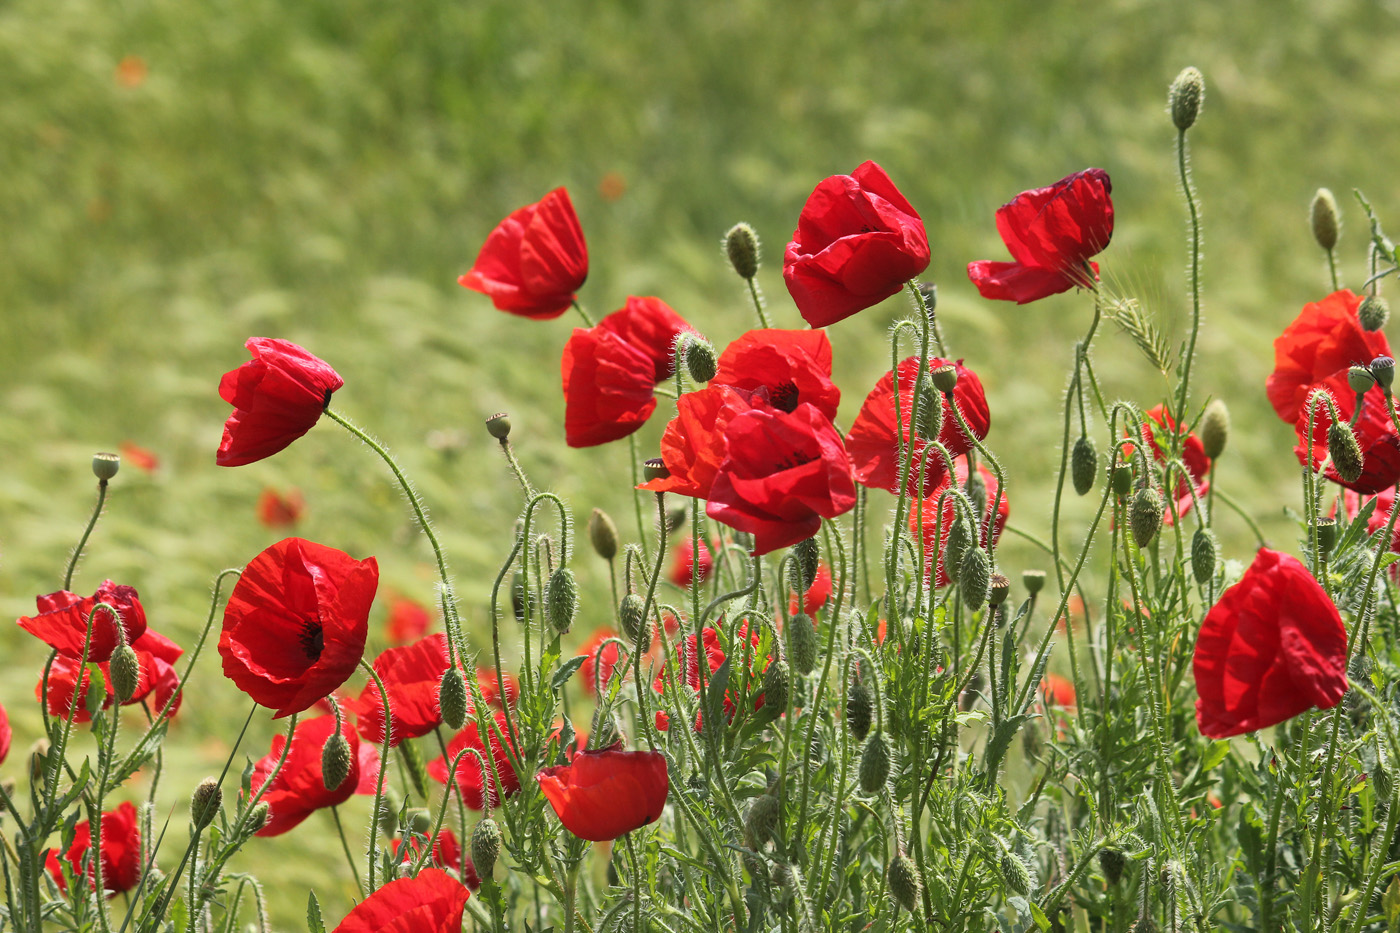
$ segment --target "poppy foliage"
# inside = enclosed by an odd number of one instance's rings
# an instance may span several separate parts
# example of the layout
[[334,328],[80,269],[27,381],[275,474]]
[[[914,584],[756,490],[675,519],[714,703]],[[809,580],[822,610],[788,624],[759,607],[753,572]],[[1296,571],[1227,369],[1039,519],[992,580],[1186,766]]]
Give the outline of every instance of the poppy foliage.
[[561,187],[550,192],[538,202],[515,210],[497,225],[486,240],[472,268],[458,279],[460,285],[487,295],[497,309],[536,320],[551,319],[563,314],[575,300],[575,294],[587,278],[589,265],[586,245],[579,221],[567,191]]
[[669,779],[665,757],[657,752],[639,751],[629,752],[613,749],[579,752],[569,764],[544,769],[536,775],[539,786],[565,828],[578,838],[593,841],[609,841],[656,821],[664,809],[669,787]]
[[217,465],[229,467],[243,465],[264,459],[283,450],[313,427],[329,403],[332,393],[343,386],[343,380],[329,364],[297,345],[282,339],[253,337],[244,344],[254,358],[224,375],[219,384],[219,395],[236,409],[225,423],[223,435],[216,457]]
[[[909,521],[911,531],[919,535],[923,544],[925,558],[925,577],[929,576],[935,557],[938,563],[933,576],[933,586],[945,587],[951,582],[945,566],[949,538],[958,513],[954,496],[942,494],[953,486],[945,477],[944,483],[922,500],[922,508],[912,512]],[[1000,492],[995,475],[979,462],[977,472],[983,505],[982,513],[978,518],[978,543],[984,550],[994,546],[1009,519],[1009,502],[1005,494]],[[954,482],[967,490],[968,484],[967,458],[956,460]],[[980,495],[969,495],[976,506]]]
[[[469,719],[463,728],[447,743],[445,755],[428,762],[428,775],[444,785],[452,778],[462,792],[465,804],[472,809],[481,810],[484,806],[485,796],[488,792],[493,805],[520,790],[520,782],[503,743],[494,734],[489,737],[490,753],[488,758],[485,744],[481,739],[475,719]],[[504,740],[508,735],[504,712],[494,712],[495,730]],[[472,754],[463,755],[453,774],[449,778],[449,769],[454,759],[465,749],[474,749],[481,755],[481,759]],[[499,785],[493,775],[493,771],[499,775]],[[486,771],[483,775],[481,762],[485,762]]]

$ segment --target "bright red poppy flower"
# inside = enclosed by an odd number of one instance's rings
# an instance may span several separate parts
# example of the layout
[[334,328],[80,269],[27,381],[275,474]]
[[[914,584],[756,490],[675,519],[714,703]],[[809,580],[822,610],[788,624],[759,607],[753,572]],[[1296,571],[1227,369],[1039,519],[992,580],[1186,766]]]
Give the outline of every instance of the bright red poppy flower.
[[1346,691],[1347,633],[1338,610],[1303,564],[1294,557],[1262,547],[1240,581],[1225,591],[1217,604],[1207,613],[1196,642],[1193,665],[1198,695],[1196,714],[1200,733],[1211,738],[1224,738],[1276,725],[1312,707],[1327,709],[1337,705]]
[[401,878],[385,884],[356,906],[332,933],[460,933],[466,903],[471,896],[468,888],[444,871],[434,868],[425,868],[413,877]]
[[668,772],[665,757],[657,752],[628,752],[615,749],[579,752],[569,764],[544,769],[536,775],[542,791],[566,829],[578,838],[595,842],[612,840],[658,820],[663,812],[669,788]]
[[676,337],[690,326],[660,299],[629,297],[624,308],[611,314],[591,328],[576,328],[564,349],[561,364],[565,409],[566,442],[573,447],[595,446],[625,437],[638,429],[649,417],[656,405],[654,388],[673,374],[673,346]]
[[803,207],[793,238],[785,250],[783,276],[789,291],[803,318],[814,328],[830,325],[896,294],[908,282],[927,268],[931,256],[923,221],[878,164],[868,160],[849,175],[831,176],[818,184]]
[[343,380],[330,365],[297,345],[285,340],[254,337],[244,344],[254,358],[222,376],[219,395],[236,409],[226,422],[216,458],[217,465],[231,467],[255,462],[281,451],[311,429],[329,403],[332,393],[343,386]]
[[684,536],[677,544],[669,578],[677,586],[688,589],[696,579],[701,583],[707,579],[713,567],[714,560],[705,542],[700,539],[698,554],[695,550],[694,542],[690,536]]
[[[1393,356],[1384,332],[1366,332],[1360,325],[1357,314],[1362,297],[1346,289],[1331,294],[1320,301],[1306,304],[1297,317],[1274,342],[1276,368],[1266,381],[1266,392],[1278,416],[1287,423],[1296,424],[1305,413],[1307,396],[1314,386],[1340,373],[1344,375],[1351,365],[1367,365],[1377,356]],[[1343,394],[1350,394],[1349,387]]]
[[[446,635],[438,632],[406,647],[388,649],[376,658],[372,666],[383,682],[390,698],[391,744],[396,746],[405,739],[426,735],[443,722],[438,697],[443,677],[450,665]],[[359,731],[364,740],[378,744],[384,739],[383,706],[377,683],[370,678],[357,698],[345,704],[357,717]]]
[[[481,880],[469,855],[464,854],[456,835],[449,829],[443,828],[437,835],[432,847],[431,863],[434,867],[458,871],[468,889],[474,892],[480,887]],[[421,854],[426,843],[426,837],[412,835],[406,841],[400,838],[392,841],[392,852],[402,855],[401,862],[408,863],[415,861]]]
[[[103,811],[101,827],[101,861],[103,886],[109,897],[135,889],[140,882],[142,865],[139,823],[135,806],[125,801],[112,811]],[[91,863],[92,834],[90,821],[83,821],[77,825],[73,841],[65,856],[75,877],[86,875],[91,886],[95,886],[94,867]],[[61,888],[67,888],[54,853],[50,850],[51,858],[46,858],[47,866]]]
[[[945,568],[947,541],[957,514],[953,497],[945,497],[940,511],[939,496],[949,485],[946,481],[922,502],[922,511],[916,510],[911,513],[909,522],[911,532],[922,536],[926,564],[925,573],[926,579],[936,552],[938,556],[938,565],[933,584],[936,588],[947,586],[950,581]],[[979,545],[985,549],[993,546],[1002,533],[1009,517],[1009,503],[1006,495],[998,495],[998,485],[995,475],[979,462],[976,469],[986,491],[986,504],[979,525]],[[968,473],[966,457],[955,461],[955,482],[966,487]]]
[[808,588],[800,605],[796,592],[790,593],[789,606],[789,615],[795,615],[801,612],[815,618],[820,607],[825,604],[832,594],[832,579],[830,571],[825,563],[819,563],[812,585]]
[[[1400,440],[1386,410],[1387,401],[1380,387],[1375,385],[1361,397],[1361,413],[1357,416],[1353,429],[1363,455],[1362,471],[1354,481],[1344,481],[1330,462],[1324,474],[1327,479],[1355,492],[1365,495],[1375,494],[1395,486],[1400,479]],[[1305,406],[1299,414],[1295,429],[1298,440],[1295,451],[1300,463],[1309,464],[1315,470],[1327,456],[1327,436],[1332,420],[1326,405],[1319,405],[1311,427],[1313,447],[1309,459],[1307,447],[1309,420]],[[1346,371],[1342,370],[1313,386],[1331,394],[1342,420],[1350,420],[1357,407],[1357,397],[1348,384]]]
[[378,564],[372,556],[361,562],[338,550],[299,538],[287,538],[265,550],[246,566],[226,606],[219,646],[225,675],[256,702],[277,710],[275,719],[306,709],[342,685],[352,675],[364,652],[368,616],[378,584]]
[[709,385],[726,385],[750,391],[766,390],[768,403],[778,410],[791,412],[802,402],[811,402],[830,420],[835,420],[840,399],[840,391],[831,380],[833,350],[825,331],[762,329],[747,332],[732,342],[719,357],[716,374]]
[[274,528],[295,526],[305,514],[305,501],[299,490],[293,489],[284,494],[268,486],[261,492],[256,509],[258,519],[265,527]]
[[588,253],[578,218],[566,190],[562,187],[552,191],[537,203],[517,209],[501,222],[487,238],[471,270],[458,279],[460,285],[487,295],[497,309],[536,320],[551,319],[563,314],[573,302],[588,273]]
[[[1189,474],[1189,483],[1186,477],[1178,477],[1174,500],[1175,515],[1180,516],[1188,513],[1197,499],[1204,498],[1209,491],[1209,481],[1210,459],[1205,455],[1203,443],[1194,433],[1186,433],[1181,443],[1181,458]],[[1141,431],[1144,442],[1151,447],[1156,461],[1160,463],[1165,461],[1170,442],[1165,444],[1156,437],[1156,431],[1168,435],[1179,430],[1176,422],[1163,405],[1159,405],[1144,413],[1157,427],[1155,432],[1152,426],[1144,423]],[[1164,515],[1165,524],[1172,525],[1173,513],[1169,509]]]
[[[150,698],[154,701],[153,712],[160,712],[179,686],[179,675],[173,664],[184,651],[172,641],[149,628],[131,644],[138,658],[140,675],[133,693],[123,705],[134,705]],[[47,700],[47,708],[50,715],[66,719],[71,715],[75,723],[82,724],[92,720],[87,705],[87,695],[92,680],[90,669],[82,668],[81,687],[78,682],[80,666],[79,661],[59,654],[49,666],[47,684],[42,680],[36,685],[35,696],[42,701]],[[104,697],[101,708],[109,709],[116,696],[111,681],[110,662],[103,662],[97,665],[103,681]],[[180,700],[177,696],[169,714],[173,717],[179,708]],[[76,711],[72,710],[76,693]]]
[[754,409],[769,407],[760,393],[712,383],[704,389],[682,395],[677,401],[677,414],[667,426],[660,441],[661,455],[670,475],[641,484],[640,488],[655,492],[670,492],[696,498],[708,498],[713,480],[728,455],[726,429],[735,416]]
[[0,705],[0,763],[2,765],[8,754],[12,739],[12,731],[7,713],[3,705]]
[[[22,617],[16,622],[20,627],[52,647],[63,657],[82,659],[88,621],[97,603],[104,603],[117,609],[128,643],[134,643],[146,630],[146,616],[135,588],[105,580],[92,597],[84,598],[65,590],[36,598],[38,613],[33,617]],[[102,663],[109,660],[118,643],[115,618],[106,609],[98,611],[93,619],[92,634],[86,658],[90,662]]]
[[[594,695],[600,683],[605,689],[611,679],[620,655],[620,649],[616,642],[608,643],[599,654],[599,648],[608,639],[618,637],[618,633],[609,627],[599,627],[577,653],[585,658],[579,669],[579,675],[585,694]],[[621,670],[620,674],[625,677],[626,670]]]
[[[879,488],[898,494],[899,444],[896,433],[894,376],[888,371],[880,379],[867,397],[845,441],[854,467],[856,481],[869,488]],[[985,438],[990,426],[990,415],[983,387],[977,375],[959,360],[954,363],[959,378],[952,396],[977,439]],[[905,444],[909,442],[911,407],[918,374],[918,357],[911,356],[899,364],[899,423]],[[923,456],[928,446],[920,437],[914,445],[915,459],[911,465],[910,492],[918,489],[913,468],[924,464],[924,496],[928,496],[944,482],[946,469],[940,456]],[[946,398],[942,398],[943,416],[938,439],[955,459],[973,449],[972,441],[961,430]],[[952,362],[941,358],[930,358],[930,371]]]
[[401,597],[395,597],[391,601],[385,624],[386,637],[395,645],[403,645],[425,636],[433,618],[429,610],[416,601]]
[[[339,805],[358,793],[373,793],[379,764],[378,756],[373,746],[362,742],[347,717],[342,723],[341,731],[351,748],[350,769],[344,782],[333,791],[326,790],[322,768],[322,756],[325,745],[335,732],[335,716],[323,715],[298,723],[293,735],[291,748],[284,766],[261,799],[269,804],[271,814],[267,823],[256,835],[269,837],[282,834],[296,827],[317,809]],[[270,752],[256,763],[251,778],[251,787],[256,794],[276,765],[286,744],[286,735],[278,734],[273,737]]]
[[1023,304],[1079,287],[1092,287],[1098,273],[1098,265],[1088,260],[1108,246],[1113,230],[1114,216],[1109,175],[1102,169],[1092,168],[1071,175],[1048,187],[1025,191],[996,211],[996,227],[1015,262],[976,261],[968,264],[968,276],[984,298],[1013,301]]
[[708,517],[754,536],[754,554],[764,554],[816,535],[824,518],[831,519],[850,510],[855,504],[855,489],[850,460],[840,435],[830,421],[811,403],[802,403],[790,414],[771,409],[754,409],[732,418],[725,430],[729,453],[714,478],[706,508]]
[[[487,764],[487,772],[484,776],[475,756],[467,755],[462,758],[453,776],[462,793],[465,804],[472,809],[483,810],[483,792],[489,789],[493,806],[501,800],[502,796],[491,773],[491,763]],[[429,775],[438,782],[446,784],[449,778],[448,769],[453,759],[465,748],[475,748],[485,757],[486,751],[475,721],[468,721],[462,730],[448,743],[445,756],[434,759],[427,766]],[[506,749],[494,735],[490,736],[491,754],[505,796],[512,795],[520,790],[519,778],[510,763]],[[504,741],[509,741],[504,713],[496,712],[494,725]]]

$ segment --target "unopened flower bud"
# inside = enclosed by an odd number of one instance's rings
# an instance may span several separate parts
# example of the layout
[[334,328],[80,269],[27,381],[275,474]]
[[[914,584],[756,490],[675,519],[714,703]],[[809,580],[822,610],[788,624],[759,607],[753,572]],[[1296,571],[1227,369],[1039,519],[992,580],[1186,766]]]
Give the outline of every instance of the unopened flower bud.
[[1379,356],[1371,362],[1369,368],[1371,373],[1383,390],[1389,392],[1393,383],[1395,362],[1391,356]]
[[552,573],[546,585],[545,596],[545,617],[552,628],[560,634],[568,633],[572,625],[577,611],[578,601],[578,587],[572,571],[566,567],[559,567]]
[[1121,880],[1126,864],[1126,857],[1124,852],[1120,849],[1109,847],[1100,850],[1098,857],[1101,868],[1107,881],[1112,885],[1116,885]]
[[725,238],[725,249],[730,262],[736,273],[745,280],[754,278],[760,266],[760,245],[757,235],[749,224],[740,222],[730,229]]
[[48,739],[39,738],[30,747],[28,758],[30,778],[31,784],[37,784],[43,780],[47,759],[50,752],[50,743]]
[[271,817],[271,807],[266,801],[260,801],[249,813],[246,822],[247,831],[254,834],[266,826]]
[[452,729],[457,730],[462,728],[466,719],[468,704],[466,685],[461,670],[453,665],[445,672],[441,681],[439,696],[439,705],[444,723]]
[[687,370],[694,381],[701,384],[707,383],[714,378],[717,372],[717,359],[713,345],[698,334],[690,334],[686,337],[684,357]]
[[1338,205],[1331,191],[1326,188],[1318,188],[1311,205],[1311,221],[1314,237],[1321,248],[1327,251],[1334,249],[1339,239],[1340,229],[1340,219]]
[[630,592],[624,596],[620,603],[618,612],[620,626],[627,639],[634,644],[638,644],[642,642],[646,633],[645,602],[641,596]]
[[1120,464],[1112,471],[1112,481],[1114,493],[1120,497],[1126,496],[1132,491],[1133,471],[1131,466],[1127,464]]
[[659,458],[649,458],[643,462],[643,476],[645,481],[649,482],[655,480],[667,478],[671,475],[663,459]]
[[407,813],[409,830],[420,835],[427,835],[433,824],[433,817],[426,808],[412,808]]
[[870,732],[873,716],[873,700],[871,692],[860,675],[852,677],[847,689],[846,716],[847,725],[854,737],[860,741],[865,741]]
[[1203,102],[1205,92],[1203,76],[1197,68],[1189,66],[1182,70],[1172,83],[1169,92],[1169,108],[1174,125],[1183,132],[1191,128],[1196,121]]
[[386,784],[384,788],[384,796],[376,818],[380,831],[387,839],[398,833],[398,815],[403,802],[397,791],[390,785]]
[[1029,595],[1034,596],[1038,594],[1044,587],[1046,580],[1046,574],[1044,570],[1023,570],[1022,579],[1023,584]]
[[190,809],[191,821],[198,830],[209,825],[217,814],[222,802],[223,795],[218,779],[210,777],[203,780],[192,793]]
[[1343,482],[1351,483],[1357,480],[1362,473],[1364,457],[1360,445],[1350,424],[1344,421],[1338,421],[1329,426],[1327,440],[1327,449],[1337,474]]
[[92,457],[92,471],[99,481],[104,484],[117,475],[120,465],[120,458],[117,454],[108,452],[99,452]]
[[973,514],[980,522],[986,519],[988,507],[988,493],[986,484],[979,472],[972,472],[968,477],[964,485],[964,490],[971,504]]
[[781,715],[787,709],[790,689],[790,676],[787,662],[777,658],[769,664],[763,676],[761,683],[765,709],[772,708],[774,716]]
[[614,522],[608,514],[600,509],[594,508],[590,516],[588,524],[588,531],[591,543],[596,553],[605,560],[613,560],[617,554],[619,541],[617,528]]
[[966,550],[959,565],[958,582],[965,605],[970,609],[975,610],[986,604],[991,574],[990,560],[986,551],[979,546],[973,546]]
[[501,832],[495,820],[488,816],[476,823],[471,836],[470,845],[472,863],[481,879],[490,879],[501,849]]
[[1331,517],[1319,518],[1316,528],[1319,549],[1324,557],[1329,556],[1336,542],[1338,532],[1336,519]]
[[668,535],[674,534],[683,527],[686,521],[686,510],[683,506],[674,509],[668,510],[665,521]]
[[323,748],[321,761],[323,784],[327,791],[333,791],[340,787],[348,777],[350,769],[352,756],[349,743],[342,732],[338,731],[330,736]]
[[953,523],[948,533],[945,546],[944,563],[945,573],[953,582],[957,582],[963,556],[971,542],[972,537],[970,528],[967,522],[960,514]]
[[812,619],[807,615],[799,613],[791,618],[785,629],[788,660],[794,671],[803,676],[810,674],[815,667],[818,651],[818,642]]
[[943,420],[943,403],[931,381],[921,384],[918,417],[916,421],[916,429],[919,436],[927,441],[934,441],[940,436]]
[[988,606],[995,607],[1001,605],[1006,599],[1009,594],[1011,584],[1009,578],[1000,573],[995,573],[991,576],[988,594]]
[[487,419],[485,423],[489,434],[499,441],[505,441],[509,436],[511,429],[511,423],[509,417],[506,413],[497,413]]
[[897,904],[913,914],[917,911],[922,891],[922,882],[917,865],[903,851],[897,851],[890,863],[887,872],[887,883],[890,891]]
[[1030,893],[1032,886],[1032,880],[1029,868],[1020,857],[1009,851],[1003,851],[999,864],[1000,870],[1008,890],[1023,897]]
[[1133,538],[1139,548],[1146,548],[1156,537],[1163,522],[1163,503],[1161,495],[1152,486],[1145,486],[1135,494],[1130,506],[1129,523]]
[[1367,367],[1354,365],[1348,369],[1347,378],[1348,384],[1352,391],[1358,394],[1365,393],[1376,385],[1376,380]]
[[801,575],[800,590],[804,592],[812,586],[815,580],[820,557],[820,547],[814,535],[795,544],[792,551]]
[[1362,300],[1358,310],[1358,319],[1363,329],[1370,332],[1379,331],[1384,327],[1388,320],[1389,309],[1387,300],[1379,296],[1368,296]]
[[958,381],[958,373],[954,364],[943,364],[932,371],[932,380],[936,389],[945,395],[954,391]]
[[1082,434],[1073,445],[1071,456],[1071,476],[1075,492],[1081,496],[1087,494],[1092,488],[1097,470],[1097,453],[1093,440]]
[[126,643],[118,646],[111,656],[109,668],[113,692],[119,704],[123,704],[130,700],[139,684],[141,673],[140,661],[134,649]]
[[920,297],[922,297],[927,313],[932,320],[937,304],[937,287],[935,283],[920,283],[917,287]]
[[1191,546],[1191,563],[1193,575],[1197,583],[1203,585],[1214,577],[1217,557],[1217,548],[1214,536],[1208,529],[1198,528],[1194,533]]
[[777,797],[764,792],[751,803],[743,823],[744,842],[747,848],[757,851],[762,849],[770,839],[776,838],[781,816],[781,804]]
[[864,746],[859,767],[859,781],[862,792],[873,796],[885,787],[890,775],[890,750],[883,732],[877,731],[870,734]]

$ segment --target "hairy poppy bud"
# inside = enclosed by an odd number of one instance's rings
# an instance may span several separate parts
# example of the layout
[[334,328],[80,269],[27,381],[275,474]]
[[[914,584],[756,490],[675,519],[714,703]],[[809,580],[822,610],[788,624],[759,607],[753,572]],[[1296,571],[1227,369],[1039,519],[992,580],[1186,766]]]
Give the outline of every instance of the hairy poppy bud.
[[917,287],[919,294],[922,298],[927,312],[931,320],[937,305],[937,287],[935,283],[920,283]]
[[572,571],[566,567],[560,567],[552,573],[547,583],[545,593],[545,617],[553,629],[560,634],[566,633],[570,630],[576,614],[578,602],[578,587]]
[[496,822],[488,816],[479,821],[475,826],[471,836],[470,845],[472,862],[479,876],[484,879],[490,879],[501,848],[501,832]]
[[1217,548],[1214,536],[1208,529],[1198,528],[1194,533],[1191,546],[1191,563],[1193,575],[1197,583],[1203,585],[1214,577],[1216,562]]
[[329,737],[322,751],[322,769],[323,785],[327,791],[333,791],[340,787],[348,777],[352,757],[349,742],[339,730]]
[[892,896],[898,904],[911,913],[916,912],[922,889],[922,882],[916,863],[901,851],[897,851],[890,863],[887,872],[887,883]]
[[873,698],[869,688],[861,676],[853,676],[847,689],[846,716],[847,725],[854,737],[860,741],[866,740],[871,728],[873,716]]
[[1358,394],[1364,393],[1375,386],[1376,382],[1374,377],[1365,366],[1353,365],[1348,369],[1347,378],[1348,384],[1352,391]]
[[623,597],[619,606],[619,622],[623,632],[630,642],[637,644],[641,642],[647,629],[645,615],[645,602],[641,596],[633,593],[629,593]]
[[459,668],[453,665],[445,672],[441,681],[439,695],[439,705],[444,723],[454,730],[461,729],[465,723],[468,705],[467,691],[464,678]]
[[1338,241],[1340,232],[1340,221],[1338,205],[1331,191],[1326,188],[1318,188],[1311,205],[1311,221],[1314,237],[1321,248],[1327,251],[1334,249]]
[[1131,492],[1133,479],[1133,471],[1131,466],[1126,464],[1120,464],[1112,471],[1112,481],[1114,493],[1120,497],[1126,496]]
[[591,734],[589,740],[589,749],[605,749],[622,740],[622,735],[616,718],[605,706],[601,704],[595,708],[591,725]]
[[1316,527],[1319,550],[1324,557],[1329,556],[1337,539],[1337,524],[1335,518],[1327,517],[1319,519]]
[[1001,605],[1006,599],[1009,594],[1011,584],[1009,578],[1000,573],[995,573],[991,576],[988,594],[988,606],[995,607]]
[[514,616],[519,623],[525,621],[527,604],[533,609],[534,601],[527,592],[525,575],[517,571],[512,576],[511,594],[512,608]]
[[800,613],[792,617],[785,629],[788,659],[794,671],[803,676],[810,674],[815,667],[818,653],[818,641],[812,620],[809,616]]
[[392,786],[386,784],[384,788],[384,796],[376,819],[380,831],[387,839],[398,833],[398,815],[403,803],[402,799]]
[[1344,421],[1338,421],[1329,426],[1327,441],[1328,452],[1338,476],[1345,482],[1353,482],[1360,477],[1363,467],[1363,453],[1351,425]]
[[1145,548],[1156,538],[1163,521],[1163,504],[1161,496],[1152,486],[1145,486],[1136,493],[1130,505],[1129,524],[1133,537],[1139,548]]
[[120,458],[116,453],[100,452],[93,456],[92,463],[92,471],[99,481],[104,484],[117,474],[120,466]]
[[814,774],[826,763],[827,751],[820,732],[814,732],[810,743],[807,749],[806,765],[809,773]]
[[667,511],[665,522],[668,535],[674,534],[685,525],[686,517],[686,510],[683,506]]
[[1037,595],[1044,587],[1046,580],[1046,573],[1042,570],[1024,570],[1022,576],[1023,585],[1031,596]]
[[1358,319],[1363,329],[1371,332],[1378,331],[1384,327],[1388,320],[1389,309],[1387,300],[1379,296],[1367,296],[1361,303],[1358,309]]
[[890,750],[883,732],[877,731],[870,734],[864,746],[859,767],[859,783],[863,792],[870,795],[876,794],[886,786],[890,775]]
[[764,673],[760,688],[763,694],[765,709],[772,708],[775,717],[786,711],[790,689],[790,676],[787,664],[780,659],[770,663]]
[[1124,852],[1120,849],[1110,847],[1099,850],[1098,859],[1106,880],[1112,885],[1116,885],[1121,880],[1126,864],[1126,857]]
[[991,573],[990,560],[986,551],[979,546],[974,546],[966,550],[959,565],[958,582],[965,605],[974,610],[986,605]]
[[776,838],[781,816],[781,805],[776,796],[766,793],[754,799],[749,808],[744,820],[743,828],[745,844],[747,848],[757,851],[762,849],[770,839]]
[[485,423],[489,434],[499,441],[505,441],[509,436],[511,429],[511,423],[507,413],[502,412],[495,414],[487,419]]
[[748,280],[755,277],[760,265],[760,245],[757,235],[749,224],[740,222],[731,228],[725,236],[725,251],[734,270],[741,278]]
[[935,441],[942,431],[943,413],[942,401],[931,382],[923,382],[919,395],[919,410],[916,426],[917,434],[926,441]]
[[203,780],[192,793],[190,809],[191,821],[196,829],[202,829],[210,824],[217,814],[222,802],[222,791],[218,781],[211,777]]
[[972,507],[973,515],[978,517],[979,521],[985,519],[987,511],[988,494],[986,484],[979,472],[972,472],[963,487]]
[[1229,437],[1230,429],[1230,418],[1227,406],[1221,399],[1214,399],[1206,407],[1201,422],[1200,435],[1205,455],[1212,460],[1218,458],[1225,448]]
[[1394,358],[1387,356],[1379,356],[1371,362],[1369,368],[1377,383],[1388,393],[1393,383],[1395,363]]
[[40,737],[30,746],[28,758],[30,778],[31,784],[39,784],[42,780],[51,746],[49,740]]
[[698,383],[707,383],[714,378],[717,372],[717,361],[714,346],[698,334],[689,333],[685,337],[684,361],[691,378]]
[[1094,443],[1089,437],[1081,435],[1074,444],[1071,455],[1071,476],[1075,492],[1082,497],[1092,488],[1097,470],[1097,453]]
[[944,364],[933,370],[931,375],[934,386],[940,392],[946,395],[953,392],[958,382],[958,373],[954,364]]
[[643,473],[644,479],[648,482],[669,477],[671,473],[661,458],[649,458],[643,462]]
[[121,644],[112,654],[109,667],[113,691],[118,703],[126,703],[134,694],[139,683],[141,672],[140,662],[135,650],[127,644]]
[[1180,72],[1170,86],[1169,95],[1169,108],[1174,125],[1183,132],[1191,128],[1196,121],[1203,102],[1205,90],[1203,76],[1197,68],[1188,66]]
[[999,864],[999,867],[1007,888],[1016,894],[1024,897],[1030,893],[1032,886],[1032,879],[1030,871],[1025,862],[1017,855],[1009,851],[1003,851]]
[[271,817],[271,807],[266,801],[261,801],[249,812],[246,822],[246,829],[250,834],[254,834],[266,826]]
[[800,589],[804,592],[812,586],[817,573],[820,555],[820,547],[814,535],[795,544],[792,551],[801,575]]
[[426,808],[414,808],[408,811],[408,828],[413,832],[422,835],[427,835],[433,823],[433,818]]
[[614,559],[618,551],[619,540],[617,527],[609,515],[600,509],[594,507],[588,522],[588,530],[590,541],[596,553],[605,560],[610,560]]
[[957,582],[962,558],[972,539],[971,531],[966,520],[960,514],[955,520],[950,528],[945,546],[944,565],[947,574],[953,582]]

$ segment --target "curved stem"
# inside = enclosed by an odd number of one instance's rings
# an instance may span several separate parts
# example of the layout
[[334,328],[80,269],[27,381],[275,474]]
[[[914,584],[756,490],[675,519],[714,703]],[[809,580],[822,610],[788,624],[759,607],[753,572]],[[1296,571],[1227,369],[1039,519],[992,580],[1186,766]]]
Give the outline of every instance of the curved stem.
[[76,565],[97,522],[104,506],[108,485],[108,479],[100,479],[98,483],[98,498],[90,519],[70,559],[65,572],[62,590],[70,590]]
[[751,277],[746,280],[754,307],[762,327],[767,329],[772,327],[765,309],[763,300],[757,285],[755,279]]
[[[370,822],[368,885],[368,891],[371,895],[376,889],[376,868],[378,860],[377,844],[380,815],[383,804],[384,787],[392,741],[392,719],[389,695],[379,674],[368,662],[361,658],[360,665],[374,682],[379,692],[382,708],[383,721],[382,726],[384,732],[380,753],[380,765],[376,783],[372,816]],[[501,681],[503,698],[505,681]]]

